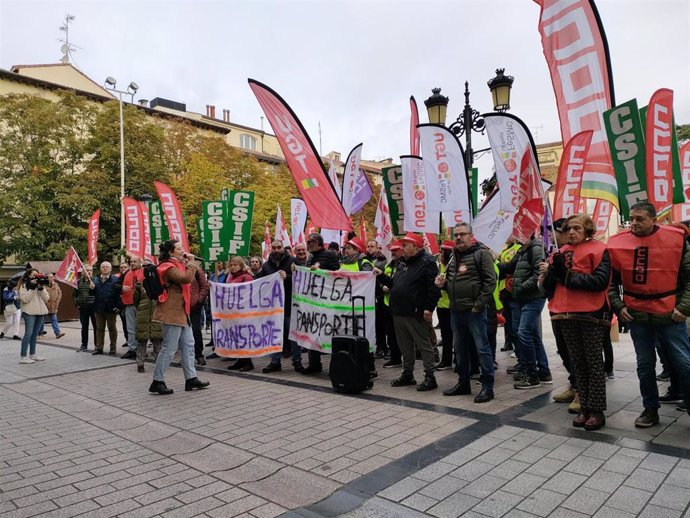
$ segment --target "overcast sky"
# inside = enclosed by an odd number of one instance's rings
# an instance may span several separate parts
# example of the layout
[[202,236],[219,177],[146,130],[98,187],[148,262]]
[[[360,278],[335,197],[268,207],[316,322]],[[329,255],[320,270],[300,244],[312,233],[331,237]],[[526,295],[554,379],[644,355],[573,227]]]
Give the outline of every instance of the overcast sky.
[[[554,95],[537,28],[539,6],[531,0],[377,1],[157,1],[62,1],[0,0],[0,67],[7,69],[16,64],[57,63],[61,56],[59,39],[65,34],[58,30],[67,12],[75,16],[69,40],[78,47],[72,63],[98,83],[110,74],[123,86],[134,80],[140,87],[138,98],[162,97],[185,103],[189,111],[204,112],[206,104],[215,104],[217,117],[227,107],[233,122],[259,128],[262,112],[246,81],[250,77],[270,85],[290,104],[319,148],[318,124],[322,125],[322,153],[337,149],[344,157],[355,144],[362,142],[364,159],[395,158],[409,151],[409,95],[416,96],[422,121],[427,121],[423,103],[436,85],[450,98],[449,121],[462,111],[464,80],[470,83],[472,105],[479,111],[491,111],[491,97],[486,83],[500,66],[514,77],[511,112],[525,120],[539,143],[561,140]],[[690,123],[690,0],[600,0],[596,1],[609,42],[617,102],[636,97],[643,106],[655,90],[662,87],[674,89],[676,122]],[[487,146],[486,136],[476,136],[474,149]],[[487,176],[491,163],[484,156],[481,176]]]

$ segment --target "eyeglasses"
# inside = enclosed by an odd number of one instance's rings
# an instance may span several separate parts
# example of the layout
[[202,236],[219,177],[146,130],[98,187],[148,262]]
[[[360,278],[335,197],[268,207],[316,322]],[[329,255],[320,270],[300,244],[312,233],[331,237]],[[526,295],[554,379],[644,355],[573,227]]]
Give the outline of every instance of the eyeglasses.
[[471,233],[467,232],[463,232],[459,233],[454,233],[454,237],[459,238],[457,237],[463,238],[469,235],[471,235]]

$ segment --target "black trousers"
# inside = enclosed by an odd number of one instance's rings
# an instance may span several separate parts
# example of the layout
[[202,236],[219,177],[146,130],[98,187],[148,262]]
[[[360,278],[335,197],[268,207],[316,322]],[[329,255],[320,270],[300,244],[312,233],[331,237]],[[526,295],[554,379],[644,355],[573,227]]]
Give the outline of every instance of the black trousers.
[[387,352],[388,350],[388,346],[386,342],[386,334],[385,323],[383,313],[386,307],[381,297],[381,300],[377,300],[375,306],[375,315],[376,351]]
[[96,342],[96,324],[95,313],[92,307],[88,308],[80,308],[79,312],[81,328],[81,348],[85,350],[88,346],[89,323],[90,321],[93,332],[94,340],[94,346]]
[[382,312],[387,342],[388,347],[390,351],[390,361],[397,363],[402,363],[402,356],[401,351],[398,345],[393,319],[389,306],[384,305],[384,308]]
[[201,325],[201,314],[203,310],[203,306],[200,306],[195,309],[192,309],[190,313],[190,321],[193,333],[194,343],[195,358],[199,358],[203,357],[203,350],[204,346]]
[[552,320],[552,327],[556,343],[557,351],[562,360],[563,365],[569,374],[569,381],[572,388],[576,391],[577,383],[575,372],[571,360],[569,350],[566,344],[565,338],[563,334],[562,325],[563,320]]
[[453,336],[451,324],[450,309],[448,308],[437,308],[437,313],[441,335],[441,340],[443,345],[442,352],[441,362],[445,364],[451,365],[453,357]]

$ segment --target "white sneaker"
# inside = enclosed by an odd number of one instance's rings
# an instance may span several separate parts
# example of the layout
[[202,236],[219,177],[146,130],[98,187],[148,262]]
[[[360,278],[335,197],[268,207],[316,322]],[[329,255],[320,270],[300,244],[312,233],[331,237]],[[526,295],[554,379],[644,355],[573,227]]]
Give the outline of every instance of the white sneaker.
[[18,362],[21,364],[31,364],[35,363],[35,360],[28,357],[21,357],[20,361]]
[[35,355],[31,355],[30,358],[33,362],[36,362],[45,361],[45,358]]

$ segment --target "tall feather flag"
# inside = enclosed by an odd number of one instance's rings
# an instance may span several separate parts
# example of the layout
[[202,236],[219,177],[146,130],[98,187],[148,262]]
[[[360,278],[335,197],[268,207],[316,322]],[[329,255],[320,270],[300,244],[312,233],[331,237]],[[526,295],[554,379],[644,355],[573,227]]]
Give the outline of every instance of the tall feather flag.
[[124,197],[122,202],[125,210],[126,232],[126,244],[125,248],[128,254],[135,257],[143,258],[146,252],[145,245],[144,222],[140,204],[134,198],[128,197]]
[[276,240],[281,240],[284,246],[291,246],[291,241],[280,206],[278,204],[277,209],[275,228],[275,232],[274,234]]
[[673,117],[673,91],[665,88],[656,91],[652,96],[646,112],[645,137],[646,149],[646,180],[648,201],[654,205],[658,215],[667,212],[673,203],[673,186],[674,182],[673,171],[673,151],[672,132],[676,131]]
[[342,200],[342,187],[338,178],[336,169],[334,161],[331,159],[329,162],[328,176],[330,181],[333,186],[337,196],[339,200]]
[[361,214],[360,215],[360,221],[359,236],[366,244],[367,240],[367,231],[363,213]]
[[250,78],[249,84],[264,112],[275,134],[294,180],[302,198],[305,202],[309,213],[316,226],[344,230],[351,230],[351,223],[336,194],[336,189],[330,182],[314,145],[296,115],[279,95],[267,86]]
[[77,288],[78,282],[78,273],[83,270],[84,266],[77,253],[73,247],[70,247],[67,252],[65,257],[55,273],[55,279],[73,287],[73,288]]
[[573,136],[565,146],[558,169],[553,208],[553,218],[557,220],[580,212],[581,202],[580,192],[583,174],[593,133],[592,130],[586,130]]
[[376,211],[374,222],[376,229],[376,240],[381,246],[382,252],[390,262],[392,255],[391,250],[391,246],[393,239],[392,225],[388,201],[385,191],[385,185],[382,184]]
[[181,207],[177,198],[171,188],[162,182],[154,181],[154,185],[156,189],[161,202],[166,222],[169,232],[170,238],[180,242],[184,251],[189,251],[189,246],[188,237],[182,212]]
[[291,198],[291,215],[290,217],[293,243],[293,247],[298,244],[306,244],[306,239],[304,231],[307,220],[307,210],[303,200],[296,198]]
[[535,0],[541,7],[540,19],[538,25],[545,57],[549,68],[558,108],[563,142],[567,142],[576,134],[584,130],[592,130],[593,134],[581,185],[581,197],[599,199],[604,203],[597,204],[594,217],[599,235],[606,230],[612,205],[618,207],[618,194],[612,162],[603,122],[603,113],[615,105],[613,83],[608,45],[602,23],[593,0]]
[[418,129],[419,121],[419,117],[417,104],[414,96],[410,96],[410,109],[411,113],[410,120],[410,155],[420,155],[420,137]]
[[89,220],[87,238],[87,263],[93,266],[97,261],[97,253],[98,241],[99,227],[100,209],[97,209],[92,215]]
[[513,235],[522,243],[528,242],[531,236],[538,228],[544,216],[544,198],[538,166],[532,147],[527,147],[520,161],[519,188],[517,209],[513,223]]
[[690,141],[688,141],[679,149],[681,171],[682,181],[685,195],[687,201],[681,204],[674,204],[673,209],[673,221],[679,222],[690,220]]
[[140,201],[139,204],[143,222],[144,236],[144,253],[143,258],[149,260],[155,264],[157,261],[152,252],[152,246],[149,211],[146,202]]

